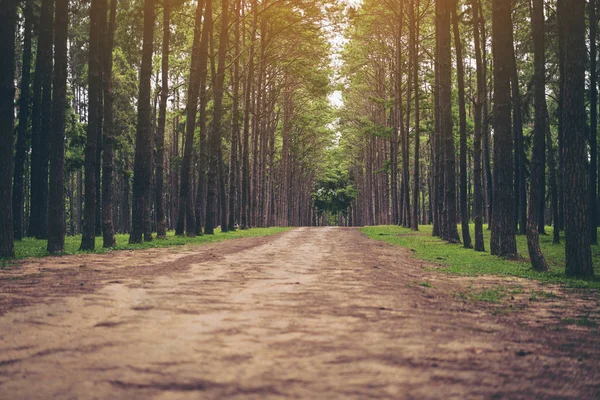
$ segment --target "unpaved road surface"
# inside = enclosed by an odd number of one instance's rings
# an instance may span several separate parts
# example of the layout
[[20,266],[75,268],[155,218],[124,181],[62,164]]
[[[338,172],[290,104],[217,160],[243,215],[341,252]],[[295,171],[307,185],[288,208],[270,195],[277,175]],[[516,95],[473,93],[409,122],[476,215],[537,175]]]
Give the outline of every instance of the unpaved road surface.
[[421,287],[417,282],[427,278],[437,279],[443,288],[444,277],[413,258],[410,251],[366,239],[356,228],[300,228],[271,237],[224,242],[209,246],[49,258],[23,263],[11,271],[0,271],[0,312],[0,399],[101,399],[300,398],[319,399],[342,398],[458,399],[469,398],[600,398],[599,343],[596,330],[553,330],[544,324],[526,323],[512,317],[497,316],[451,295],[451,290]]

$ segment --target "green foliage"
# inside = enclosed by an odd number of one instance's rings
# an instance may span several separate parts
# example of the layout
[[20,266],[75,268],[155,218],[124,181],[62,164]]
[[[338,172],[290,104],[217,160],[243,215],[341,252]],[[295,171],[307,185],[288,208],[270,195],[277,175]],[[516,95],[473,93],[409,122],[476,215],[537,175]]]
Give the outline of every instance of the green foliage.
[[561,323],[565,325],[576,325],[590,327],[594,327],[598,324],[593,320],[589,319],[589,314],[586,314],[582,315],[577,318],[566,318],[561,320]]
[[84,150],[86,138],[86,125],[80,122],[78,117],[74,112],[72,108],[68,106],[66,118],[66,127],[65,131],[67,140],[65,154],[65,172],[69,174],[82,168],[84,161]]
[[477,301],[483,301],[485,302],[496,303],[506,296],[506,292],[504,287],[500,286],[492,289],[486,289],[472,293],[470,295],[471,299]]
[[349,210],[352,203],[357,196],[358,192],[348,178],[346,170],[341,166],[337,160],[336,153],[338,153],[337,148],[330,151],[330,159],[323,173],[317,181],[312,195],[313,203],[316,208],[319,215],[326,214],[336,216],[339,214],[348,215]]
[[[518,277],[537,280],[546,283],[562,284],[570,287],[600,289],[600,244],[592,247],[596,277],[591,279],[567,277],[564,272],[564,244],[556,245],[552,244],[552,227],[547,227],[548,235],[541,235],[540,240],[541,247],[551,268],[551,272],[543,273],[533,271],[528,260],[524,258],[516,261],[503,259],[492,255],[487,252],[476,252],[471,249],[465,249],[461,244],[450,244],[431,235],[432,231],[432,226],[421,226],[419,232],[414,232],[409,229],[396,226],[378,226],[360,228],[370,238],[412,249],[416,258],[446,266],[442,271],[448,273],[466,276],[494,275]],[[517,243],[519,254],[523,255],[527,254],[526,236],[517,236]],[[489,232],[484,228],[484,235],[486,243],[486,249],[489,249]],[[472,224],[470,230],[475,230]]]

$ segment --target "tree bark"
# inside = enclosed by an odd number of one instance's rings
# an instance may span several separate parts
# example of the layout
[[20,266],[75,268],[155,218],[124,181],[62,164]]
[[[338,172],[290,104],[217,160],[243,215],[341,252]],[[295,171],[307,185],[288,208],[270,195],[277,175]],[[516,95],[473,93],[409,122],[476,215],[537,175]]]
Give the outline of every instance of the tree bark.
[[532,16],[531,16],[534,53],[534,104],[535,112],[533,146],[531,162],[531,181],[527,227],[527,241],[531,264],[535,271],[548,271],[549,267],[544,257],[539,244],[538,217],[541,193],[541,182],[545,179],[543,159],[545,150],[546,119],[545,110],[545,61],[543,0],[533,0]]
[[[218,63],[215,77],[214,78],[213,90],[214,102],[212,128],[209,133],[209,157],[207,195],[207,207],[205,233],[210,234],[214,233],[215,224],[217,220],[212,209],[216,206],[217,196],[217,190],[219,190],[219,164],[221,157],[219,157],[221,143],[222,129],[223,97],[224,89],[225,66],[228,38],[228,23],[229,19],[228,0],[222,0],[221,5],[221,24],[219,37],[218,58]],[[227,230],[227,226],[221,226],[222,230]],[[225,201],[224,197],[221,201]]]
[[24,177],[27,147],[31,97],[30,84],[30,79],[33,25],[32,21],[33,17],[33,0],[25,0],[23,36],[24,35],[22,64],[22,73],[19,100],[19,116],[18,133],[15,156],[13,187],[12,212],[13,219],[14,235],[14,240],[21,240],[24,235]]
[[170,7],[169,0],[163,0],[163,38],[161,68],[161,80],[159,113],[156,136],[156,151],[155,192],[155,200],[157,227],[157,238],[165,239],[167,234],[166,229],[165,197],[164,188],[164,167],[165,159],[164,149],[167,101],[169,93],[168,81],[169,77],[168,71],[169,65],[170,23]]
[[14,105],[15,89],[14,85],[15,65],[15,34],[17,27],[17,0],[3,0],[0,9],[0,46],[4,55],[0,59],[0,144],[0,167],[2,171],[0,175],[0,257],[14,257],[14,239],[12,215],[12,182],[13,154],[14,124]]
[[564,189],[564,208],[566,268],[566,274],[570,276],[590,276],[594,275],[591,253],[589,230],[589,215],[586,167],[587,154],[586,149],[585,81],[585,61],[586,57],[585,36],[585,0],[559,0],[560,8],[558,9],[559,23],[562,27],[561,32],[564,49],[563,85],[560,90],[563,94],[563,104],[561,109],[564,162],[561,169]]
[[478,8],[479,4],[478,0],[471,0],[471,4],[473,17],[473,33],[475,50],[477,85],[477,93],[474,102],[474,133],[473,152],[474,168],[473,172],[474,178],[474,189],[473,216],[475,227],[475,244],[474,249],[477,251],[485,251],[485,247],[483,235],[483,203],[482,170],[482,132],[483,104],[485,100],[485,82],[483,70],[481,50],[479,25],[480,15]]
[[411,4],[412,12],[412,31],[413,70],[415,111],[414,109],[415,131],[414,156],[413,175],[413,203],[412,230],[417,231],[419,223],[419,192],[420,178],[419,174],[420,170],[420,108],[419,73],[419,20],[420,0],[412,0]]
[[248,69],[246,77],[246,83],[244,89],[244,110],[243,133],[242,170],[242,184],[241,225],[242,229],[248,229],[250,222],[250,203],[251,199],[250,186],[250,162],[249,158],[250,134],[250,116],[252,109],[252,84],[254,77],[254,67],[255,45],[257,18],[258,14],[256,0],[251,1],[253,15],[252,30],[250,38],[250,43],[248,55]]
[[488,67],[486,45],[487,37],[485,21],[481,0],[476,0],[478,4],[479,20],[479,24],[481,36],[481,48],[483,83],[483,87],[484,91],[483,96],[482,138],[483,154],[483,162],[485,189],[486,221],[488,224],[488,230],[491,230],[493,201],[493,185],[491,163],[491,156],[490,133],[489,129],[490,117],[489,113],[488,82],[487,73]]
[[114,36],[116,27],[116,6],[117,0],[110,0],[109,18],[108,27],[104,44],[105,48],[103,60],[104,112],[104,146],[102,156],[102,219],[103,247],[108,248],[116,246],[114,219],[114,210],[115,206],[114,197],[114,158],[115,136],[113,100],[113,79],[112,79]]
[[179,198],[179,210],[176,231],[176,235],[183,235],[185,229],[186,235],[192,237],[196,235],[195,222],[195,205],[193,201],[192,190],[191,167],[193,152],[195,126],[198,107],[198,96],[200,88],[200,69],[201,57],[200,53],[201,39],[202,11],[204,7],[204,2],[200,1],[197,6],[195,21],[194,37],[190,73],[190,82],[188,88],[186,114],[186,130]]
[[230,142],[229,183],[228,226],[228,230],[236,230],[236,205],[237,191],[238,155],[238,139],[240,131],[239,126],[239,89],[240,75],[239,71],[240,67],[240,16],[241,0],[235,0],[234,13],[234,58],[233,75],[232,79],[233,83],[232,104],[232,120]]
[[28,235],[41,239],[46,238],[47,226],[48,164],[48,138],[51,131],[52,106],[51,93],[53,57],[52,48],[53,44],[54,0],[42,0],[39,31],[33,87],[32,110],[32,139],[30,200],[31,204],[31,210]]
[[464,70],[461,37],[460,39],[459,24],[456,9],[458,1],[452,8],[452,17],[455,45],[457,65],[458,94],[459,116],[460,148],[460,203],[461,225],[463,244],[464,248],[472,248],[469,226],[467,187],[467,128],[465,99]]
[[460,242],[459,235],[457,231],[455,157],[454,141],[452,125],[452,104],[451,75],[452,71],[451,42],[451,10],[454,4],[451,0],[445,0],[439,5],[437,23],[439,31],[437,37],[437,53],[439,60],[439,110],[440,126],[444,163],[444,196],[443,223],[444,229],[442,238],[452,243]]
[[552,222],[553,220],[553,244],[560,244],[560,230],[558,225],[559,217],[558,192],[556,174],[556,159],[553,146],[547,107],[547,103],[545,101],[544,105],[546,144],[548,156],[549,182],[551,194]]
[[199,94],[200,104],[198,116],[198,122],[200,134],[199,143],[200,148],[199,155],[199,169],[197,187],[197,194],[195,202],[196,212],[196,235],[202,235],[202,228],[204,224],[206,197],[206,181],[208,157],[208,136],[206,120],[206,107],[209,100],[206,85],[208,70],[208,46],[213,24],[212,0],[206,2],[205,16],[200,47],[200,89]]
[[596,41],[597,33],[597,21],[596,0],[588,0],[589,17],[590,29],[589,27],[590,59],[590,85],[589,89],[590,101],[590,160],[589,187],[590,234],[591,244],[598,244],[598,235],[597,231],[598,221],[598,215],[597,181],[598,177],[597,164],[598,157],[597,144],[598,106],[598,90],[597,86],[598,82],[597,59],[597,45]]
[[514,154],[514,159],[515,171],[513,184],[514,188],[515,214],[515,219],[519,234],[526,234],[527,219],[526,180],[525,172],[526,168],[525,163],[525,155],[523,139],[523,128],[521,104],[521,97],[518,79],[518,72],[517,68],[512,25],[511,26],[511,63],[510,61],[511,70],[510,74],[512,97],[513,114]]
[[65,219],[65,173],[64,168],[65,148],[64,144],[65,130],[65,120],[67,101],[67,68],[68,64],[67,51],[68,28],[69,22],[69,0],[57,0],[55,14],[54,77],[53,81],[52,128],[50,143],[50,171],[48,212],[51,217],[48,222],[48,234],[47,251],[51,254],[64,253],[64,243],[66,230]]
[[145,241],[151,241],[152,237],[148,234],[147,229],[150,219],[150,210],[152,175],[152,141],[151,108],[150,100],[151,90],[153,43],[155,12],[155,0],[144,0],[144,21],[142,55],[142,60],[140,74],[140,83],[138,101],[138,112],[136,134],[132,207],[132,227],[129,240],[130,243],[142,243],[142,236]]
[[97,183],[97,170],[99,166],[97,162],[99,130],[101,117],[100,112],[101,107],[100,102],[101,97],[100,93],[102,89],[100,75],[101,71],[100,44],[100,31],[101,19],[105,19],[106,15],[102,13],[103,8],[101,3],[107,0],[92,0],[90,11],[90,28],[88,74],[88,114],[87,137],[85,151],[85,166],[84,213],[82,237],[80,250],[93,250],[95,247],[97,199],[96,195]]
[[506,257],[515,257],[517,253],[514,224],[513,178],[511,120],[511,102],[510,93],[512,38],[511,3],[504,0],[492,0],[492,33],[494,72],[494,114],[493,118],[494,136],[494,144],[493,197],[491,238],[490,242],[491,254]]

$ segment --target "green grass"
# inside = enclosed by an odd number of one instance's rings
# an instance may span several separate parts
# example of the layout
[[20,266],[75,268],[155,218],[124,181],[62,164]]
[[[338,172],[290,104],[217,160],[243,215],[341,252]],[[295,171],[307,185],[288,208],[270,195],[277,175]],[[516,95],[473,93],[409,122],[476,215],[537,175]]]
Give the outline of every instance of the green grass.
[[[600,289],[600,245],[593,246],[592,251],[596,277],[589,279],[583,279],[567,277],[564,272],[565,259],[564,250],[564,238],[560,238],[563,242],[557,246],[552,243],[552,227],[546,228],[548,234],[540,237],[542,250],[551,268],[551,272],[543,273],[533,271],[530,264],[526,259],[514,261],[501,258],[489,254],[489,233],[484,226],[484,235],[487,252],[476,252],[471,249],[466,249],[459,244],[450,244],[438,238],[432,236],[432,226],[420,226],[420,232],[414,232],[406,228],[395,226],[376,226],[360,228],[362,232],[373,239],[412,249],[416,258],[446,266],[443,271],[454,274],[468,276],[491,275],[499,275],[512,276],[533,279],[546,283],[554,283],[561,284],[571,287]],[[525,236],[517,236],[518,253],[524,257],[528,257],[527,245]],[[474,228],[471,224],[471,237],[474,238]]]
[[503,286],[499,286],[492,289],[486,289],[476,292],[470,294],[471,298],[476,301],[483,301],[493,303],[497,303],[506,296],[506,290]]
[[[161,247],[179,246],[186,245],[198,245],[218,242],[231,239],[266,236],[271,235],[290,229],[286,228],[272,227],[274,228],[254,228],[247,230],[239,230],[232,232],[222,233],[219,228],[214,235],[205,235],[192,238],[180,236],[175,236],[173,231],[169,231],[167,235],[167,239],[158,239],[154,238],[151,242],[145,242],[138,244],[128,244],[129,234],[120,234],[116,235],[117,246],[110,249],[102,248],[102,237],[96,237],[96,248],[93,252],[87,251],[79,251],[79,247],[81,242],[81,235],[65,237],[65,254],[100,253],[105,253],[112,250],[138,250]],[[46,249],[47,241],[30,238],[26,238],[15,242],[15,259],[21,259],[33,257],[42,257],[47,255]],[[0,268],[11,261],[0,258]]]
[[565,318],[561,320],[561,323],[565,325],[575,325],[591,327],[594,327],[598,324],[593,320],[589,319],[589,314],[584,314],[586,315],[582,315],[577,318]]

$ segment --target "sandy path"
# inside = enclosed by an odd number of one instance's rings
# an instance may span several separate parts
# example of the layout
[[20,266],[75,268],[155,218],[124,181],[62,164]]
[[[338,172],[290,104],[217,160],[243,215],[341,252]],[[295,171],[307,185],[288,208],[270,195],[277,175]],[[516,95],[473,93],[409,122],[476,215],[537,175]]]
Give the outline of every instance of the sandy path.
[[99,273],[94,291],[12,309],[0,318],[0,399],[64,398],[127,399],[266,398],[290,397],[297,398],[600,398],[600,376],[596,361],[583,358],[572,347],[574,338],[557,339],[546,330],[522,327],[469,307],[445,294],[427,294],[413,282],[429,274],[406,250],[367,240],[355,229],[333,228],[300,228],[241,247],[243,240],[187,250],[184,257],[171,253],[153,274],[131,272],[114,281]]

